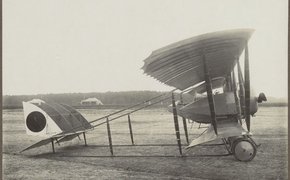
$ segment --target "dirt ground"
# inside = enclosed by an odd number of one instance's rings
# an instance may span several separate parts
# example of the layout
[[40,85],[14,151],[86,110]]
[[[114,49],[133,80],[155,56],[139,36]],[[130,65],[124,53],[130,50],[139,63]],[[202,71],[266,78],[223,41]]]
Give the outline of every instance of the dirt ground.
[[[183,149],[184,157],[180,157],[176,141],[175,133],[172,114],[165,109],[152,109],[139,111],[131,115],[134,137],[134,141],[137,146],[131,146],[130,133],[129,135],[127,116],[112,122],[111,125],[114,157],[110,157],[110,150],[108,146],[108,137],[105,125],[99,126],[87,133],[87,138],[88,146],[84,146],[83,137],[77,138],[69,142],[66,142],[56,145],[56,154],[51,154],[51,143],[42,147],[19,153],[19,151],[32,144],[40,140],[40,137],[26,136],[22,110],[3,110],[3,179],[288,179],[288,152],[287,107],[262,107],[253,119],[251,128],[256,142],[261,143],[256,156],[251,162],[240,162],[235,160],[233,156],[199,156],[202,155],[213,155],[226,153],[224,146],[203,146],[197,147],[188,152]],[[90,110],[79,110],[88,120],[92,120],[117,110]],[[189,135],[190,139],[197,137],[199,133],[205,130],[204,128],[197,129],[199,124],[188,124]],[[179,118],[182,143],[186,144],[181,118]],[[168,146],[154,146],[159,143],[168,144]],[[152,146],[141,146],[144,144],[152,144]]]

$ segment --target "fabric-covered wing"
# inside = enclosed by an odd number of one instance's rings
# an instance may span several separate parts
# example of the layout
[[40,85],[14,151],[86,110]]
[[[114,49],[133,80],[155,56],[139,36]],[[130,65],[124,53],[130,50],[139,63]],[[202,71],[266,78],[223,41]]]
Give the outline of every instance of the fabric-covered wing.
[[247,42],[253,33],[253,29],[239,29],[237,30],[231,30],[205,34],[184,40],[154,51],[148,58],[144,60],[144,65],[142,68],[144,72],[161,82],[179,89],[183,90],[196,84],[204,81],[203,62],[203,54],[207,60],[211,78],[220,77],[226,77],[235,65],[237,59],[241,54],[244,49]]

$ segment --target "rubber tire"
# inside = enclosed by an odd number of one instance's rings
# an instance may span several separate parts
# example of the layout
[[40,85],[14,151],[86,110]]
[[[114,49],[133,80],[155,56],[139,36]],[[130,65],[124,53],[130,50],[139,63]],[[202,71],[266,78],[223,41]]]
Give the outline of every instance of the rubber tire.
[[[240,138],[236,139],[233,143],[232,148],[232,152],[234,156],[238,161],[247,162],[248,162],[254,159],[255,155],[256,157],[257,150],[256,146],[252,143],[252,141],[246,138]],[[252,155],[249,159],[245,160],[242,160],[238,158],[235,152],[235,148],[240,142],[244,141],[245,141],[251,144],[253,148],[254,151]]]

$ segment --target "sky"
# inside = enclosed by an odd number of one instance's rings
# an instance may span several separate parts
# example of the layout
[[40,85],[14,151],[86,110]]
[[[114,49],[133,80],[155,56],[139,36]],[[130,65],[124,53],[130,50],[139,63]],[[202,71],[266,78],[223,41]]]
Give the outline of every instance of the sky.
[[125,0],[119,1],[108,0],[3,0],[3,95],[26,95],[30,94],[96,92],[144,90],[166,91],[174,88],[163,84],[144,74],[141,69],[144,60],[150,55],[152,51],[181,40],[205,33],[238,28],[252,28],[256,30],[249,41],[251,84],[256,93],[263,92],[268,96],[281,97],[287,97],[288,91],[287,31],[288,5],[288,0],[221,0],[217,1],[207,0],[138,0]]

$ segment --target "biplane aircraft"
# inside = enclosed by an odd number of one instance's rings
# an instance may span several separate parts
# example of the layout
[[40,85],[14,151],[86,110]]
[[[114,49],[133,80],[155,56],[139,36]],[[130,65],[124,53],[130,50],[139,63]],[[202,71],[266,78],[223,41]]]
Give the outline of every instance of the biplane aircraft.
[[[172,112],[184,118],[200,123],[210,124],[206,132],[191,142],[187,148],[191,148],[198,145],[218,139],[222,140],[229,145],[228,151],[241,161],[250,161],[255,157],[257,145],[251,137],[250,126],[251,117],[257,112],[258,108],[257,104],[267,100],[263,92],[257,98],[250,95],[250,82],[249,59],[248,48],[247,44],[253,32],[251,29],[238,29],[205,34],[181,41],[157,50],[152,53],[144,62],[143,70],[148,75],[167,85],[175,87],[185,93],[191,94],[193,101],[188,104],[178,103],[173,105],[168,109]],[[239,59],[243,51],[245,56],[244,77],[241,70]],[[247,130],[242,127],[242,120],[245,119]],[[214,93],[213,89],[220,89],[219,93]]]
[[[211,142],[217,140],[222,140],[229,154],[233,154],[236,159],[242,161],[250,161],[255,157],[258,146],[253,139],[250,131],[251,117],[258,111],[258,104],[267,100],[264,93],[260,93],[258,97],[253,97],[250,91],[250,80],[248,42],[253,32],[251,29],[238,29],[211,33],[198,36],[175,43],[155,51],[145,60],[142,68],[146,74],[169,86],[175,87],[175,89],[165,94],[126,108],[89,122],[78,112],[68,105],[47,103],[42,101],[38,102],[23,102],[24,114],[27,134],[39,136],[45,138],[23,150],[23,151],[51,143],[54,153],[54,142],[58,143],[70,140],[83,134],[86,146],[86,140],[85,133],[100,125],[107,124],[107,129],[110,151],[113,156],[113,147],[109,122],[128,115],[128,121],[132,145],[137,146],[134,142],[130,114],[147,107],[161,102],[170,98],[172,99],[172,105],[168,108],[173,114],[177,143],[181,157],[183,157],[181,145],[178,116],[182,117],[186,138],[188,143],[186,149],[190,150],[195,146]],[[186,119],[199,123],[205,124],[209,124],[207,130],[189,144],[187,130]],[[190,94],[192,99],[190,103],[185,104],[181,96],[186,93]],[[239,60],[243,51],[244,53],[244,74],[243,76]],[[180,90],[180,102],[175,101],[175,90]],[[246,129],[242,126],[245,121]]]

